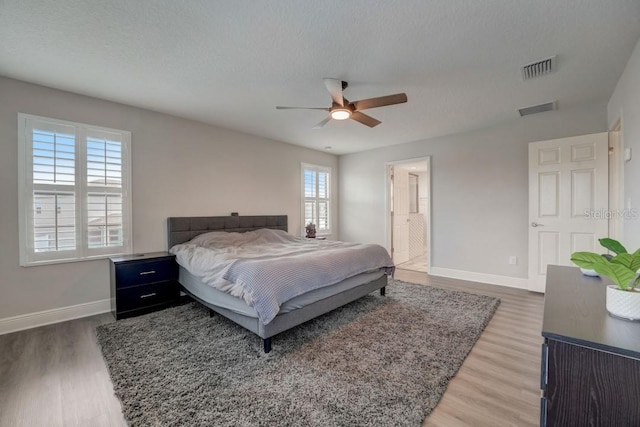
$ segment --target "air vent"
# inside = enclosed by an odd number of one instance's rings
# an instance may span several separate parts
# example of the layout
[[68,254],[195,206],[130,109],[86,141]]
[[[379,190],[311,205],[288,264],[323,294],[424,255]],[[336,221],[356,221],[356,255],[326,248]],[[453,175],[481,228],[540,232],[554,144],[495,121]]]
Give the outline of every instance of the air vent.
[[525,81],[545,75],[555,71],[556,67],[556,56],[554,56],[549,58],[531,63],[527,65],[521,67],[522,76]]
[[518,110],[521,117],[528,115],[540,113],[542,112],[556,110],[557,108],[557,101],[546,103],[519,109]]

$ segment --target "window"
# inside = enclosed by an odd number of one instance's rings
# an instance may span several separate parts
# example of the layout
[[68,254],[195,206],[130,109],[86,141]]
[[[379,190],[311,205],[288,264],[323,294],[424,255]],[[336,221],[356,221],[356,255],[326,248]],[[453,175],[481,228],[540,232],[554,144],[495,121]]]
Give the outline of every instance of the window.
[[419,176],[415,174],[409,173],[408,177],[409,181],[409,213],[419,213]]
[[307,164],[302,164],[303,186],[303,230],[307,224],[312,223],[316,225],[316,230],[318,234],[331,234],[330,205],[330,186],[331,168]]
[[20,224],[20,261],[22,266],[87,259],[116,254],[130,253],[131,244],[130,160],[130,132],[109,129],[23,114],[19,114],[19,144],[20,190],[19,194]]

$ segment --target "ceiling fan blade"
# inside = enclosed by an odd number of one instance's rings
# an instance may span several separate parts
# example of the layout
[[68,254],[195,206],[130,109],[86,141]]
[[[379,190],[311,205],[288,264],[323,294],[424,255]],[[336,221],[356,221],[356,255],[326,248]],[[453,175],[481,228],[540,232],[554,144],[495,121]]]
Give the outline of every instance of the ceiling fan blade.
[[324,78],[323,80],[326,87],[329,92],[334,103],[344,107],[343,88],[342,81],[337,79],[329,78]]
[[380,121],[372,117],[357,111],[356,111],[352,113],[350,118],[372,128],[376,126],[381,123]]
[[320,129],[327,123],[331,120],[331,117],[329,115],[328,117],[324,119],[324,120],[320,122],[311,129]]
[[282,110],[291,109],[298,109],[317,110],[322,110],[327,111],[331,110],[329,108],[317,107],[294,107],[280,106],[276,106],[276,109]]
[[362,110],[372,108],[403,103],[407,102],[407,95],[404,93],[400,93],[391,95],[354,101],[352,104],[356,110]]

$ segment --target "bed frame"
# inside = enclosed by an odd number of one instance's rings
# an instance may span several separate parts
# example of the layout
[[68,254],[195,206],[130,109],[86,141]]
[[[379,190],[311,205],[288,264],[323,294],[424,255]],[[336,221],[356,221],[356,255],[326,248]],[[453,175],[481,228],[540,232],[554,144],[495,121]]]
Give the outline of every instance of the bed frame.
[[[181,285],[183,292],[210,309],[210,314],[218,313],[253,332],[263,339],[264,352],[268,353],[271,349],[271,337],[282,332],[358,299],[376,290],[380,290],[381,295],[385,295],[385,288],[388,276],[384,275],[379,278],[370,282],[343,291],[301,308],[285,313],[277,315],[271,322],[265,325],[259,319],[236,313],[221,307],[216,306],[214,301],[207,301],[187,290]],[[201,234],[213,231],[238,232],[243,232],[266,228],[288,231],[286,214],[273,216],[226,216],[204,217],[168,217],[168,248],[177,244],[184,243]]]

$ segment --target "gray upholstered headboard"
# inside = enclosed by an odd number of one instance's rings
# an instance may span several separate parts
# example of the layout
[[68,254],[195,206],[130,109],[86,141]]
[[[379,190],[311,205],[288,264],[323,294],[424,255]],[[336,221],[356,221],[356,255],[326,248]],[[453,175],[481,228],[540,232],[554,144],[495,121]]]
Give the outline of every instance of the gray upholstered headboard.
[[213,231],[242,232],[250,231],[262,228],[276,229],[288,231],[286,215],[265,215],[261,216],[226,216],[204,217],[168,217],[168,249],[177,244],[186,242],[199,235],[204,233]]

